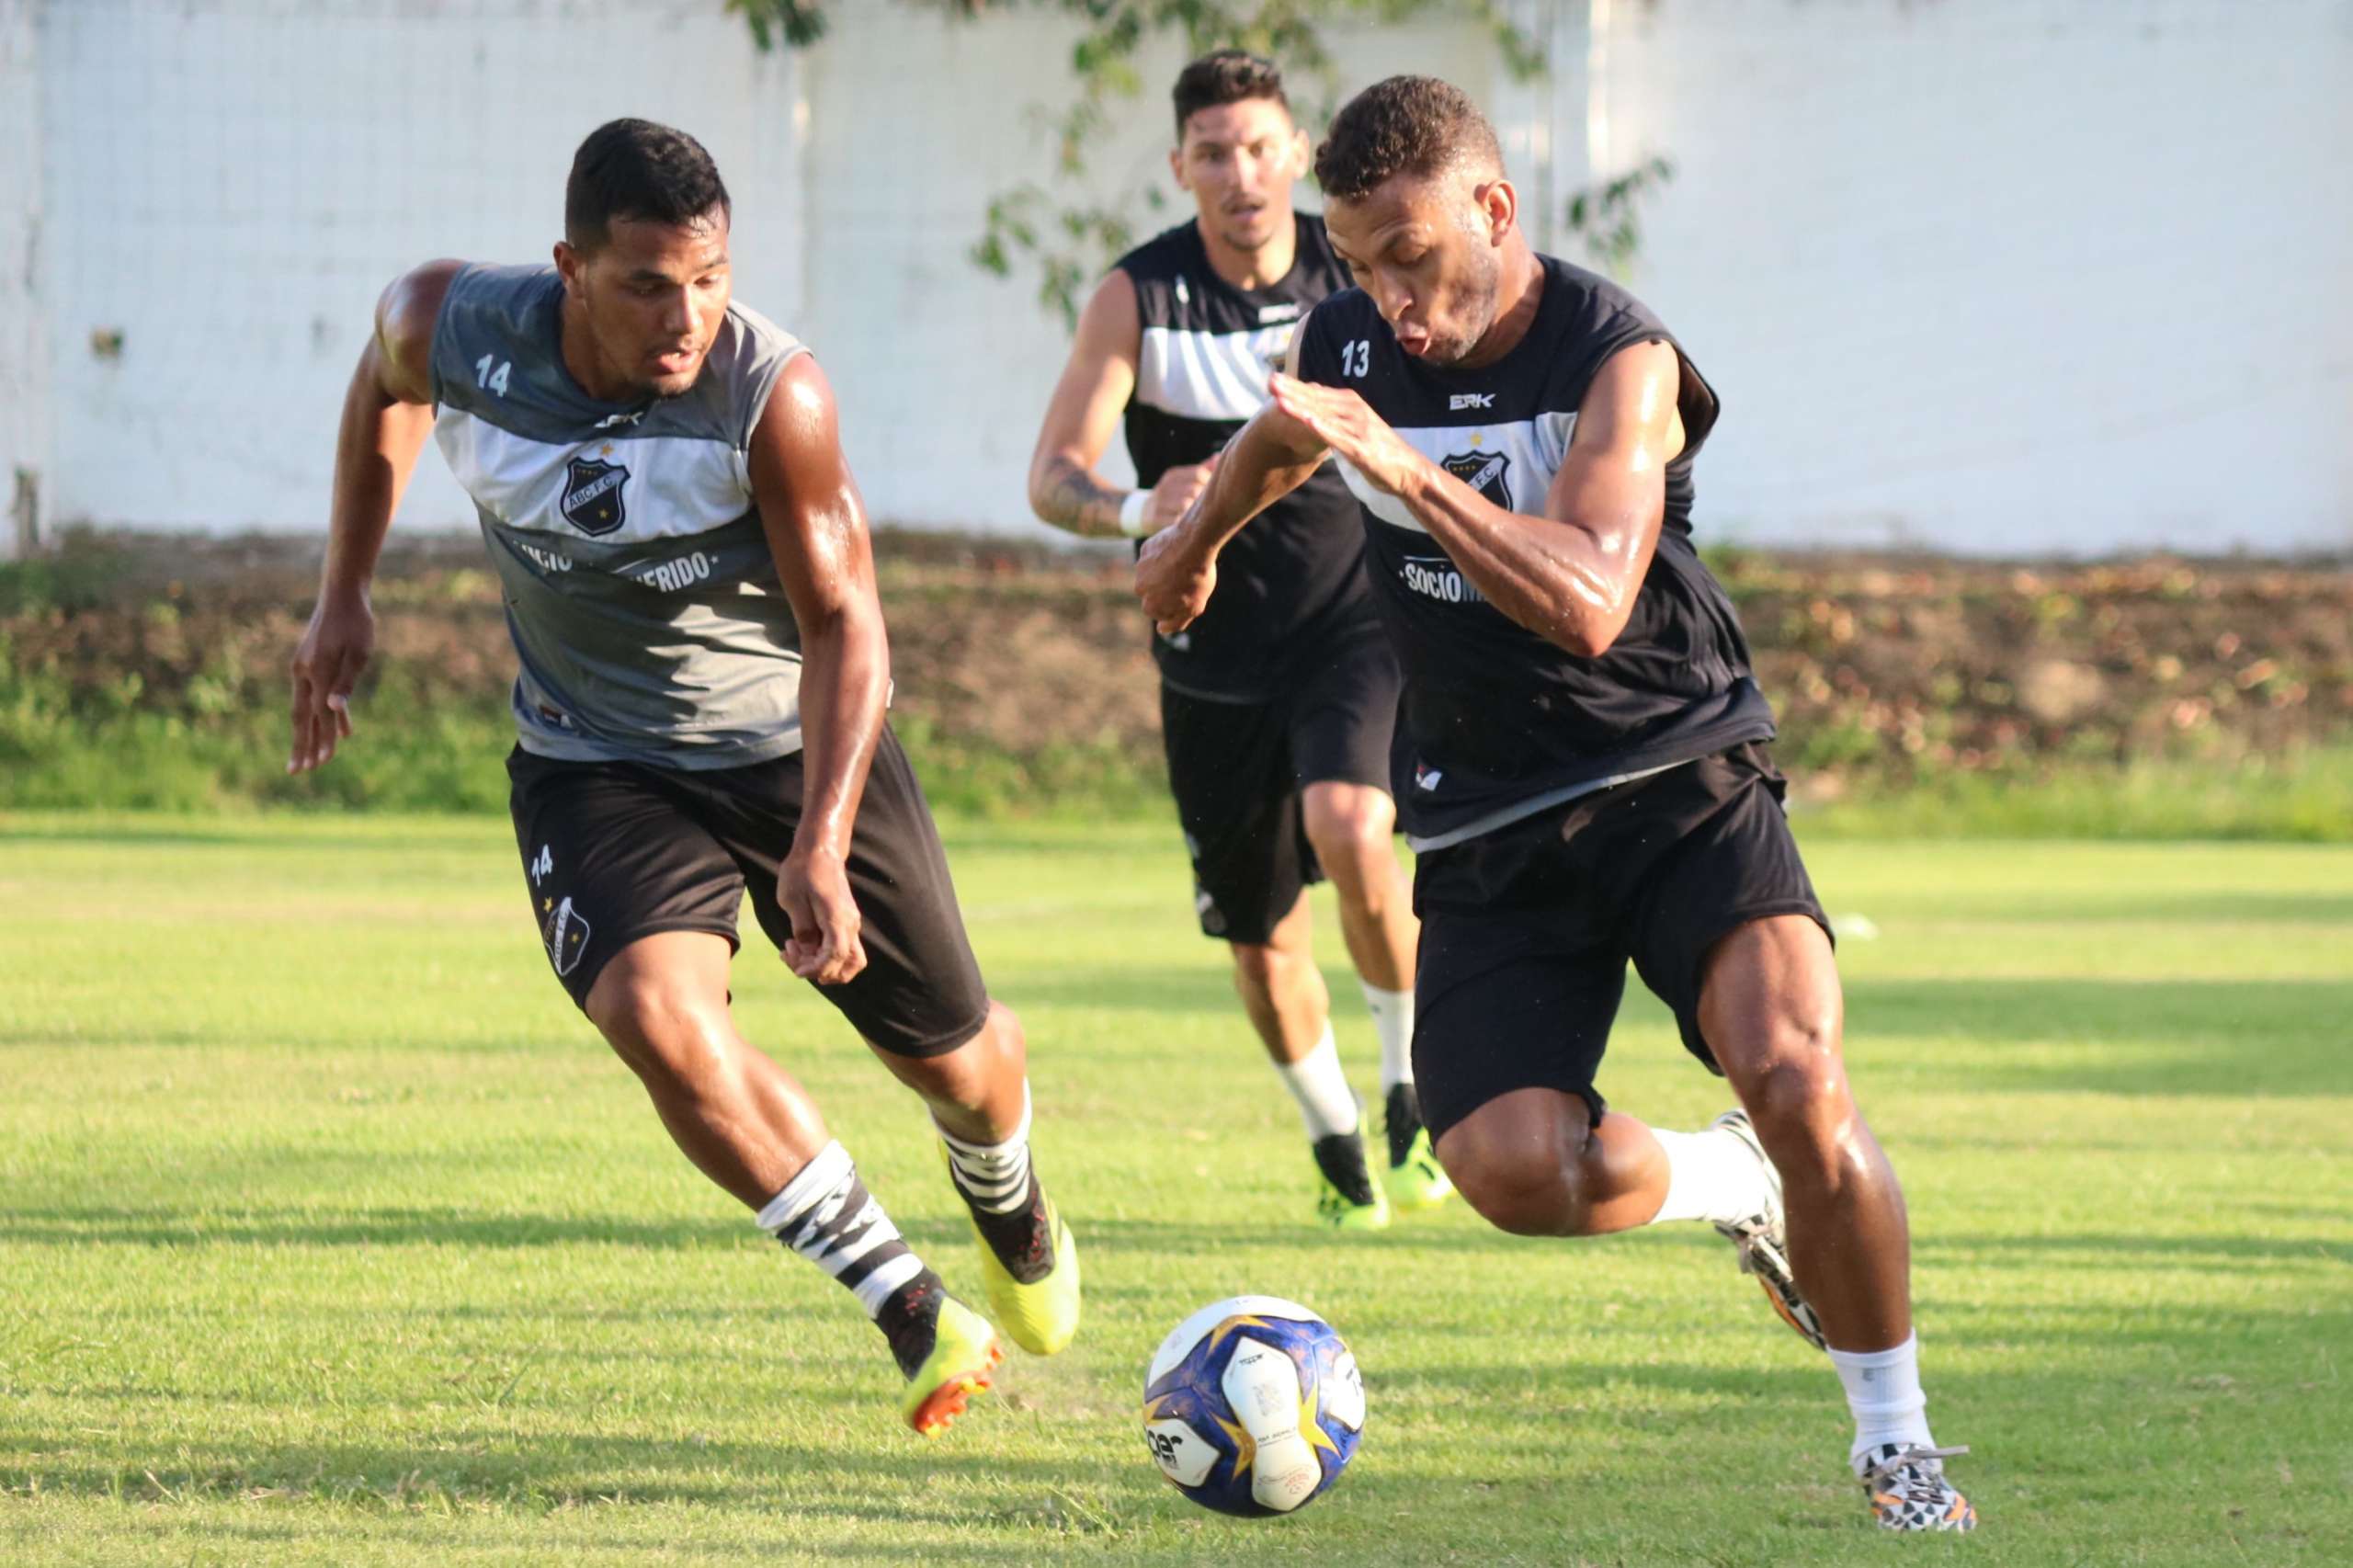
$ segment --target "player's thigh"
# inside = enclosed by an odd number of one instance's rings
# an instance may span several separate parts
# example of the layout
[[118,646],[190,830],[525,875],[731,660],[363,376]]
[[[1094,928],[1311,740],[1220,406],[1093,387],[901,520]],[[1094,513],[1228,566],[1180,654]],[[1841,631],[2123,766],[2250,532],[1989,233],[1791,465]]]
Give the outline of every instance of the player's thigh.
[[[1675,802],[1665,812],[1679,835],[1675,848],[1652,866],[1632,903],[1630,948],[1641,979],[1673,1010],[1686,1048],[1716,1071],[1733,1069],[1733,1051],[1747,1057],[1792,1009],[1816,1019],[1836,1017],[1837,984],[1827,921],[1787,821],[1781,779],[1763,745],[1747,745],[1695,762],[1669,776]],[[1737,997],[1722,989],[1727,983],[1743,988]]]
[[1390,788],[1390,761],[1401,683],[1393,650],[1385,631],[1374,624],[1336,641],[1323,655],[1310,662],[1287,701],[1288,742],[1295,780],[1303,788],[1326,783],[1362,787],[1386,794]]
[[510,807],[536,924],[556,978],[585,1011],[591,990],[610,960],[642,937],[667,931],[705,932],[724,939],[732,953],[744,883],[734,860],[682,801],[670,781],[643,767],[620,764],[563,762],[537,757],[518,748],[509,758]]
[[[853,828],[845,868],[860,916],[867,967],[847,983],[815,988],[876,1049],[902,1057],[934,1057],[955,1051],[978,1034],[989,1017],[988,994],[960,911],[944,850],[918,780],[901,745],[886,726],[879,741]],[[791,934],[790,923],[777,899],[777,875],[797,830],[804,784],[798,755],[750,769],[733,770],[723,783],[729,826],[725,840],[744,868],[756,919],[779,949]]]
[[1315,872],[1307,843],[1300,797],[1292,778],[1283,711],[1275,704],[1219,702],[1193,697],[1163,686],[1163,726],[1171,785],[1194,874],[1197,915],[1204,935],[1237,943],[1266,945]]
[[1548,1089],[1581,1100],[1597,1121],[1606,1107],[1595,1082],[1623,991],[1625,958],[1608,944],[1578,944],[1536,920],[1440,907],[1423,911],[1412,1059],[1423,1120],[1443,1151],[1445,1133],[1492,1103],[1523,1089]]

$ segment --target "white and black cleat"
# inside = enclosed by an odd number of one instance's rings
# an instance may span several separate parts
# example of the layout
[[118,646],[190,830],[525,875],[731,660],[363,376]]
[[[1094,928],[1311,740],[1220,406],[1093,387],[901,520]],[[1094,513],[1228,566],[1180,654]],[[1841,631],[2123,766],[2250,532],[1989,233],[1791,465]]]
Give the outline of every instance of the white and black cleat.
[[1775,1312],[1798,1335],[1817,1349],[1826,1349],[1826,1342],[1815,1312],[1800,1290],[1789,1261],[1786,1221],[1780,1176],[1765,1153],[1745,1111],[1735,1108],[1717,1118],[1711,1126],[1729,1131],[1754,1153],[1765,1172],[1768,1197],[1765,1210],[1734,1221],[1717,1221],[1715,1229],[1736,1245],[1742,1270],[1756,1278]]
[[1968,1453],[1967,1447],[1934,1448],[1922,1445],[1888,1443],[1877,1446],[1856,1457],[1852,1464],[1868,1495],[1876,1523],[1882,1529],[1898,1532],[1964,1532],[1975,1529],[1978,1518],[1973,1505],[1950,1483],[1943,1471],[1943,1460]]

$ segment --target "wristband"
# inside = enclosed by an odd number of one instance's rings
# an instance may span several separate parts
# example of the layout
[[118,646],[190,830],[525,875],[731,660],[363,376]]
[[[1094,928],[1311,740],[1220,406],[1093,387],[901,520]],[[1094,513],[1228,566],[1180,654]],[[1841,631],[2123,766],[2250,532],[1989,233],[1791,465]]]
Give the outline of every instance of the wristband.
[[1148,532],[1145,523],[1152,493],[1149,489],[1137,489],[1129,493],[1120,505],[1118,519],[1119,531],[1127,537],[1142,538]]

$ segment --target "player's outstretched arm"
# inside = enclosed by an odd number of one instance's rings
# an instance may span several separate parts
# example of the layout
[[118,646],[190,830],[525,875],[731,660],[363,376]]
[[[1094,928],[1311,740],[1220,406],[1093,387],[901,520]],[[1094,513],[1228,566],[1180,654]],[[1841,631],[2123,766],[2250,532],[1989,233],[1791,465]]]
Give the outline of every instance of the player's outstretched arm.
[[1685,436],[1677,403],[1681,364],[1672,346],[1653,341],[1620,349],[1599,370],[1579,407],[1567,453],[1539,516],[1512,513],[1495,505],[1406,444],[1352,392],[1278,378],[1277,401],[1329,441],[1372,484],[1401,498],[1488,600],[1515,621],[1573,654],[1599,656],[1624,629],[1653,557],[1664,516],[1665,467],[1682,450]]
[[[1216,554],[1253,517],[1311,478],[1331,450],[1330,443],[1275,402],[1268,403],[1233,437],[1213,463],[1209,481],[1178,523],[1148,540],[1140,554],[1134,589],[1164,635],[1180,631],[1203,612],[1214,590]],[[1289,366],[1295,375],[1304,325],[1289,350]],[[1270,391],[1291,378],[1279,374],[1270,379]]]
[[292,661],[292,737],[287,770],[296,774],[324,766],[351,732],[349,695],[373,653],[374,631],[369,590],[384,539],[433,421],[429,365],[433,328],[450,282],[464,263],[442,259],[419,267],[391,283],[378,301],[374,327],[347,390],[340,425],[332,492],[329,535],[318,599]]
[[1177,520],[1206,482],[1211,464],[1190,464],[1171,468],[1150,490],[1130,491],[1107,483],[1095,471],[1118,427],[1136,385],[1142,333],[1139,308],[1132,279],[1116,268],[1099,285],[1080,316],[1072,352],[1048,408],[1030,465],[1028,498],[1041,521],[1084,537],[1139,537],[1158,531]]
[[828,379],[812,356],[801,353],[786,365],[752,434],[747,459],[755,501],[801,637],[802,793],[801,824],[779,873],[779,898],[794,928],[781,956],[796,974],[824,985],[847,982],[866,967],[859,916],[846,873],[852,828],[883,720],[891,677],[887,641],[875,583],[867,514],[840,445],[836,407]]

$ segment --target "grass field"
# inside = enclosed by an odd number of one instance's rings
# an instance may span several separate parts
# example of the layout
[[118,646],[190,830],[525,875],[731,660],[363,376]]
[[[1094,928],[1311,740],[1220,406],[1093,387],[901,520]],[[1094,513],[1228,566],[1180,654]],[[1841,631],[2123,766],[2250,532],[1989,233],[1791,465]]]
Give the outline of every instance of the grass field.
[[[1010,1365],[1002,1398],[931,1446],[892,1425],[888,1358],[842,1292],[766,1241],[671,1150],[632,1082],[565,1003],[534,942],[511,840],[496,821],[0,817],[0,1562],[211,1564],[1204,1562],[1647,1563],[2344,1563],[2353,1543],[2353,849],[2302,846],[1822,844],[1813,858],[1827,902],[1879,931],[1845,946],[1855,1075],[1910,1189],[1931,1414],[1986,1522],[1969,1540],[1877,1538],[1841,1468],[1847,1429],[1828,1369],[1780,1327],[1702,1226],[1573,1244],[1505,1238],[1459,1210],[1342,1240],[1308,1228],[1309,1169],[1293,1112],[1249,1047],[1214,949],[1195,935],[1172,830],[951,828],[950,848],[983,965],[1030,1026],[1041,1165],[1082,1233],[1088,1326],[1063,1358]],[[1242,1525],[1195,1511],[1158,1481],[1135,1429],[1141,1368],[1162,1333],[1192,1306],[1245,1289],[1299,1296],[1347,1334],[1366,1370],[1371,1415],[1362,1454],[1334,1494],[1293,1520]],[[954,1284],[977,1285],[972,1250],[914,1108],[838,1022],[755,942],[736,971],[743,1021],[807,1081],[903,1225]],[[1646,996],[1631,1001],[1602,1082],[1614,1102],[1670,1125],[1693,1125],[1726,1103]],[[1337,967],[1343,1044],[1370,1093],[1371,1035]]]

